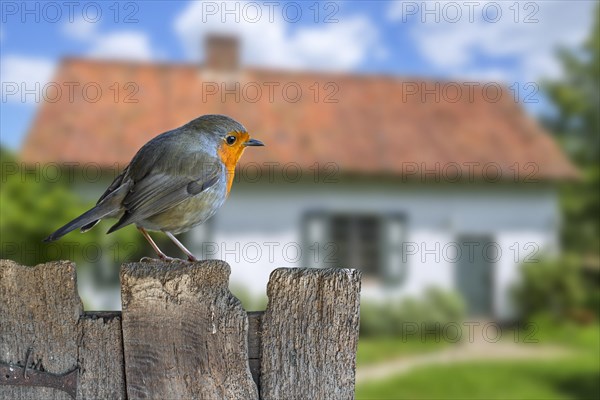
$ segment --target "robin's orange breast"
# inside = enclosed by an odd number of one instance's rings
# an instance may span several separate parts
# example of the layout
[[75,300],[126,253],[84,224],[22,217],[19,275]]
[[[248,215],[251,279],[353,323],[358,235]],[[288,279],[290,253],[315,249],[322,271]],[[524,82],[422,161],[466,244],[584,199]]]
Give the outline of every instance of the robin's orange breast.
[[229,134],[236,137],[235,143],[229,144],[225,140],[218,149],[218,156],[225,166],[227,177],[227,183],[226,188],[227,194],[229,194],[235,175],[235,168],[242,155],[245,148],[245,143],[250,137],[247,132],[232,132]]

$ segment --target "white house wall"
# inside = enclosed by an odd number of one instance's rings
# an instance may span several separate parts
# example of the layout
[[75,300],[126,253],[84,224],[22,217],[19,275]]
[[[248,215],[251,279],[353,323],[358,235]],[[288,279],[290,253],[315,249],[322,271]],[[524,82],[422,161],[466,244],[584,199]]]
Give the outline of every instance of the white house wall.
[[[557,198],[553,188],[545,186],[519,187],[503,185],[471,186],[414,186],[398,183],[383,182],[368,184],[324,184],[318,185],[296,184],[235,184],[229,199],[215,218],[209,257],[225,259],[232,267],[232,285],[243,285],[253,294],[264,294],[270,272],[277,267],[300,266],[301,262],[295,253],[302,245],[301,223],[304,213],[310,210],[406,214],[406,241],[419,250],[414,254],[407,256],[408,274],[405,281],[392,289],[365,280],[363,287],[363,298],[382,298],[392,296],[419,296],[429,285],[453,290],[456,263],[453,251],[458,235],[477,234],[490,235],[502,252],[494,264],[493,281],[493,313],[500,318],[509,318],[513,313],[508,290],[518,280],[518,266],[529,253],[538,248],[534,258],[538,258],[543,250],[555,251],[557,247],[558,215]],[[193,247],[199,251],[197,240]]]

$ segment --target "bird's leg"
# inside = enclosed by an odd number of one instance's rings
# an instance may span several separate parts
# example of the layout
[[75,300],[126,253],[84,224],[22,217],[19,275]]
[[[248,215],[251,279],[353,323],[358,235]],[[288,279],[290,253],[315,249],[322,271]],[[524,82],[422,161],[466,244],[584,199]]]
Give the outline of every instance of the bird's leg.
[[188,260],[191,261],[198,261],[198,259],[180,242],[172,233],[165,231],[164,232],[181,250],[188,256]]
[[173,258],[166,256],[159,248],[149,235],[145,229],[141,227],[137,227],[137,228],[147,240],[151,245],[154,250],[157,254],[160,259],[166,261],[171,261],[174,259]]

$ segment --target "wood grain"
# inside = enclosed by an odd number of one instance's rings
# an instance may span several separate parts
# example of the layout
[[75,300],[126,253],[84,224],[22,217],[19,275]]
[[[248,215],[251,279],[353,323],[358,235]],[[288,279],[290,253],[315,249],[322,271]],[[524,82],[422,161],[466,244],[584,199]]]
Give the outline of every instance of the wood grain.
[[248,318],[239,301],[229,292],[228,283],[230,268],[225,262],[219,261],[186,262],[177,260],[169,263],[154,260],[147,262],[124,264],[121,274],[122,294],[122,318],[128,399],[258,399],[258,392],[249,370],[247,344]]
[[[24,365],[54,374],[78,371],[77,399],[258,399],[260,393],[262,399],[352,399],[354,390],[355,358],[358,336],[360,272],[346,269],[277,269],[271,275],[268,287],[269,304],[266,311],[246,313],[228,288],[229,266],[223,261],[186,262],[182,261],[164,262],[157,260],[124,265],[121,271],[123,312],[84,313],[76,289],[75,264],[66,261],[52,262],[32,267],[21,266],[11,261],[0,260],[0,363]],[[0,384],[0,399],[71,399],[67,393],[52,388],[15,386]]]
[[120,312],[112,312],[110,313],[86,313],[80,318],[79,323],[78,355],[80,366],[78,392],[78,399],[109,399],[113,400],[125,399],[125,380],[123,356],[123,349]]
[[260,389],[260,369],[261,347],[261,336],[263,311],[247,312],[249,322],[248,335],[248,355],[249,365],[253,379],[258,388]]
[[268,285],[269,304],[262,320],[261,385],[261,398],[265,400],[354,399],[355,359],[359,328],[359,308],[360,274],[357,270],[331,268],[325,269],[280,268],[272,272]]
[[[82,311],[82,305],[76,290],[75,264],[67,261],[50,262],[32,267],[23,266],[9,260],[0,260],[0,362],[25,365],[27,350],[32,348],[28,368],[38,363],[38,367],[54,374],[63,374],[78,366],[78,321]],[[45,399],[68,400],[72,398],[66,393],[52,388],[36,387],[0,386],[0,399]]]

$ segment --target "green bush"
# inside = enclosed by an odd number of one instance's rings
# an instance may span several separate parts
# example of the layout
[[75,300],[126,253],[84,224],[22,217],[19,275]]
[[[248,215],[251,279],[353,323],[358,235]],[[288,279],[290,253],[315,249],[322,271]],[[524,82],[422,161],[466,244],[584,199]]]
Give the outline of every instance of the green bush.
[[558,319],[562,319],[582,307],[586,299],[586,289],[581,274],[579,261],[577,257],[562,257],[552,259],[546,258],[537,263],[523,264],[521,268],[521,282],[513,288],[513,296],[515,303],[522,318],[528,320],[539,314],[546,314]]
[[384,304],[371,303],[367,302],[361,302],[360,311],[360,335],[365,336],[392,335],[398,329],[396,325],[400,325],[395,321],[394,314],[393,305],[388,303]]
[[251,293],[243,284],[230,284],[229,288],[232,294],[239,300],[243,307],[247,311],[262,311],[266,309],[268,302],[268,298],[266,294],[258,295]]
[[446,323],[462,323],[465,316],[465,306],[463,300],[457,293],[429,287],[421,299],[408,298],[394,302],[361,302],[360,332],[361,336],[380,336],[401,335],[407,323],[416,326],[420,329],[425,329],[429,332],[438,329],[442,329]]
[[[83,199],[73,188],[75,182],[67,171],[62,171],[55,180],[43,172],[45,167],[37,164],[26,166],[14,156],[0,147],[0,177],[2,182],[0,192],[0,258],[9,259],[24,265],[32,265],[62,259],[68,259],[76,262],[79,268],[93,268],[96,283],[111,286],[118,285],[120,263],[138,258],[150,249],[140,234],[131,226],[110,235],[104,234],[111,222],[99,226],[84,234],[75,232],[55,242],[47,243],[41,241],[55,230],[92,207],[96,201]],[[94,184],[85,182],[84,190],[91,188]]]
[[589,283],[589,290],[587,298],[586,297],[585,307],[590,310],[594,314],[597,319],[600,318],[600,288],[598,285],[597,281],[594,283]]

